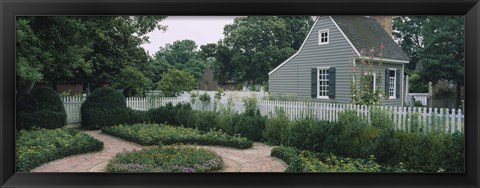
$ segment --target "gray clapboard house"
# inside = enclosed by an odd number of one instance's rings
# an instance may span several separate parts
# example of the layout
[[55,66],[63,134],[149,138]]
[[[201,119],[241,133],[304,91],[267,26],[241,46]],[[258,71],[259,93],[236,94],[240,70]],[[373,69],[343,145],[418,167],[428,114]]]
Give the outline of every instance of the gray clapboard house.
[[[382,57],[381,78],[380,83],[372,83],[375,87],[377,86],[390,96],[384,100],[381,105],[396,106],[403,106],[404,90],[404,64],[409,63],[409,58],[406,54],[391,37],[392,27],[392,16],[382,16],[369,17],[364,16],[318,16],[302,45],[297,52],[270,72],[269,73],[269,90],[273,96],[292,96],[304,98],[311,98],[315,101],[342,103],[351,103],[350,79],[351,80],[352,65],[358,68],[362,56],[359,52],[373,48],[378,51],[383,43],[384,48]],[[378,76],[378,64],[373,67],[374,77]],[[356,83],[359,83],[358,75]],[[379,58],[373,60],[378,62]]]

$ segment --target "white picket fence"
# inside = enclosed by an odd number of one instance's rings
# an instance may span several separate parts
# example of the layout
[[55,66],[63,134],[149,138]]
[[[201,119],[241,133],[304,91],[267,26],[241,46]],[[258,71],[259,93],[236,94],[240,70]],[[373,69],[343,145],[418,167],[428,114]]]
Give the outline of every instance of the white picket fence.
[[[380,106],[380,110],[387,112],[394,119],[396,129],[407,130],[411,130],[413,125],[417,125],[425,131],[437,130],[452,133],[458,131],[464,131],[464,116],[462,110],[429,108],[413,107],[402,107]],[[357,111],[357,115],[363,117],[370,122],[370,115],[373,107],[347,104],[340,104],[313,102],[291,101],[278,101],[258,100],[257,104],[262,115],[272,117],[276,115],[275,108],[282,108],[289,119],[293,120],[305,117],[313,117],[320,120],[337,121],[339,112],[349,109]],[[243,102],[235,100],[230,103],[226,99],[218,101],[213,99],[209,102],[205,103],[197,99],[194,101],[189,97],[163,97],[161,98],[126,98],[127,107],[137,110],[146,110],[163,106],[169,103],[175,105],[179,103],[190,103],[193,110],[201,110],[210,111],[224,109],[228,108],[235,112],[241,113],[245,110]],[[79,122],[80,106],[84,99],[78,98],[66,102],[64,97],[64,103],[67,110],[67,116],[68,122]]]
[[70,96],[68,97],[63,97],[63,102],[67,115],[67,123],[70,124],[80,123],[81,122],[81,118],[80,114],[81,108],[82,103],[85,101],[85,97],[79,96]]

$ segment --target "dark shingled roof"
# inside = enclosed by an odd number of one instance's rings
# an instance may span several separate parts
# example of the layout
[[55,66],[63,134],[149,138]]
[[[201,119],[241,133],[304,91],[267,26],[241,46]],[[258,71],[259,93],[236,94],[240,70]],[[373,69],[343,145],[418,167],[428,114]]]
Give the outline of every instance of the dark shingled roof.
[[383,57],[386,58],[401,60],[405,60],[409,61],[410,59],[408,56],[391,37],[375,19],[363,16],[332,16],[333,19],[352,43],[359,52],[362,50],[368,50],[372,48],[378,51],[382,43],[384,44]]

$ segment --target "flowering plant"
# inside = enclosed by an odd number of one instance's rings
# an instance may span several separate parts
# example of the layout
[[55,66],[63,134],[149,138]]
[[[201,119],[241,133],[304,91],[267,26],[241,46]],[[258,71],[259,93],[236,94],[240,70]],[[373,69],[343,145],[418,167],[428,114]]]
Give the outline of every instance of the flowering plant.
[[357,74],[357,70],[356,63],[351,67],[351,71],[350,75],[351,79],[350,81],[351,95],[351,103],[358,105],[377,105],[380,103],[382,96],[384,92],[379,88],[382,78],[381,74],[382,60],[384,46],[382,43],[380,46],[380,51],[377,55],[379,56],[378,65],[378,73],[374,74],[373,68],[374,64],[377,59],[375,55],[376,53],[375,49],[371,48],[368,53],[368,58],[364,50],[359,51],[361,55],[360,60],[360,72],[359,79],[360,83],[358,85],[356,84]]

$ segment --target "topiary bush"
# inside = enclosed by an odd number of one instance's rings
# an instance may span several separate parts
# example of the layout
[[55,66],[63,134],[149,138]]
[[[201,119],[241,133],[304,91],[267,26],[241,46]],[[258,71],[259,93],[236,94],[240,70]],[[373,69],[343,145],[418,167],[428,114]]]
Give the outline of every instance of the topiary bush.
[[125,99],[123,94],[111,88],[99,88],[94,91],[87,98],[81,107],[81,123],[82,127],[87,128],[92,128],[97,129],[102,127],[115,125],[118,124],[130,124],[142,122],[148,120],[147,113],[141,111],[137,111],[127,108]]
[[53,129],[62,127],[66,125],[66,112],[62,101],[60,97],[56,92],[49,88],[38,88],[40,89],[33,90],[30,95],[23,94],[19,96],[17,102],[16,125],[17,129],[31,129],[35,127],[40,128]]

